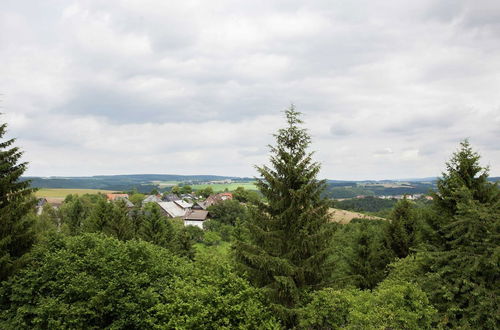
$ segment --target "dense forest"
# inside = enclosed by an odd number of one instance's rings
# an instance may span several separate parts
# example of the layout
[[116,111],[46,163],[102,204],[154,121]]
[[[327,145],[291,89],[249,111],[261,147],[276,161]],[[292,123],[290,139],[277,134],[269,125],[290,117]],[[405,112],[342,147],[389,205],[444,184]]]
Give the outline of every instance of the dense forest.
[[[13,139],[0,141],[0,329],[64,329],[68,328],[161,329],[235,328],[248,329],[426,329],[434,328],[493,329],[500,327],[500,245],[500,188],[488,180],[488,168],[481,165],[479,156],[465,139],[451,157],[431,193],[432,201],[365,199],[333,202],[334,207],[375,212],[385,210],[385,220],[355,220],[343,225],[331,221],[329,214],[332,201],[327,198],[328,187],[347,189],[340,183],[329,184],[317,178],[320,167],[308,149],[312,139],[302,126],[301,115],[292,107],[285,112],[286,125],[275,133],[275,143],[270,148],[270,165],[258,167],[257,193],[240,189],[234,193],[235,198],[208,207],[212,218],[204,222],[204,229],[184,225],[181,219],[166,218],[155,204],[142,205],[139,199],[131,209],[122,201],[110,202],[102,195],[69,195],[58,210],[46,205],[41,213],[35,213],[36,199],[30,181],[19,180],[29,165],[20,161],[22,153]],[[7,124],[1,124],[0,139],[5,135]]]

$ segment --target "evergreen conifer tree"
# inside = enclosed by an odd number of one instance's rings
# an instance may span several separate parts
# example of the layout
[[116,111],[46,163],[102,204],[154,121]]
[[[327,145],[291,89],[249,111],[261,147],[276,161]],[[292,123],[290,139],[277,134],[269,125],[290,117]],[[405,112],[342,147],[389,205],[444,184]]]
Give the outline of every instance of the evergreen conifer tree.
[[104,196],[101,196],[90,212],[89,216],[86,220],[84,224],[84,230],[87,232],[104,232],[108,225],[112,221],[113,213],[113,205],[106,200]]
[[[35,239],[35,234],[33,230],[33,217],[26,216],[34,207],[36,201],[33,196],[34,189],[30,188],[30,181],[19,181],[28,166],[26,162],[19,163],[22,153],[18,147],[12,147],[16,139],[10,139],[5,141],[0,141],[0,281],[5,280],[17,267],[22,257],[31,247]],[[0,124],[0,140],[5,135],[7,124]]]
[[151,203],[145,207],[145,211],[144,220],[142,223],[141,238],[147,241],[163,247],[173,247],[174,232],[172,224],[162,215],[158,205]]
[[129,214],[129,210],[125,201],[123,200],[118,200],[109,204],[113,205],[112,210],[112,215],[106,225],[104,232],[113,236],[121,240],[127,240],[133,238],[133,230],[131,218]]
[[236,241],[234,251],[237,259],[255,285],[265,289],[275,310],[288,327],[296,324],[296,308],[300,301],[300,297],[303,290],[320,288],[326,279],[329,269],[327,262],[332,231],[329,225],[328,202],[321,195],[325,187],[325,182],[316,179],[321,166],[312,160],[312,154],[307,149],[311,141],[307,131],[299,126],[302,122],[299,114],[292,105],[285,113],[288,126],[275,133],[276,145],[270,146],[271,154],[270,160],[271,166],[256,167],[262,178],[257,180],[257,185],[266,200],[265,202],[259,201],[256,207],[252,209],[251,219],[247,222],[248,239]]
[[466,139],[447,165],[447,171],[438,182],[438,192],[434,194],[434,215],[428,219],[432,234],[427,236],[429,251],[425,255],[426,262],[421,270],[428,275],[422,278],[422,284],[435,307],[441,312],[443,325],[455,328],[497,328],[500,323],[500,314],[495,312],[498,308],[500,293],[500,276],[498,271],[500,262],[498,243],[500,239],[500,191],[496,184],[488,182],[488,169],[479,164],[480,157],[470,146]]
[[373,289],[386,277],[386,268],[393,258],[393,254],[391,250],[385,246],[383,240],[381,232],[376,230],[373,225],[365,224],[356,232],[352,248],[353,252],[346,261],[349,267],[348,273],[352,276],[353,282],[359,289]]
[[388,248],[392,250],[396,257],[403,258],[410,254],[410,249],[416,246],[417,242],[417,235],[419,228],[418,229],[417,216],[411,201],[405,198],[396,204],[390,215],[390,222],[387,223],[385,231],[385,241]]

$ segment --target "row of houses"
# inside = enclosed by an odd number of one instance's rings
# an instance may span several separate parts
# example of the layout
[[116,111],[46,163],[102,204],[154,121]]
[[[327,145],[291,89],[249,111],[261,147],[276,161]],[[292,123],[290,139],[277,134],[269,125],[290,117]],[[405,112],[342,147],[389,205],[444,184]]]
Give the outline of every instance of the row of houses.
[[218,193],[210,196],[203,201],[189,201],[178,198],[170,201],[165,201],[156,199],[152,196],[147,196],[143,202],[143,204],[152,202],[157,204],[160,208],[165,216],[172,218],[182,218],[185,225],[194,225],[203,228],[203,222],[209,218],[209,211],[206,209],[210,206],[223,201],[234,198],[231,193]]
[[[164,195],[150,195],[145,197],[142,202],[142,207],[149,203],[154,203],[158,205],[164,216],[171,218],[180,218],[184,220],[184,225],[194,225],[203,228],[203,222],[209,218],[209,214],[208,207],[217,203],[234,198],[231,193],[225,192],[224,193],[214,194],[202,201],[195,200],[195,197],[189,194],[179,196],[174,194]],[[37,205],[37,214],[41,215],[44,204],[48,204],[55,208],[59,208],[64,201],[64,198],[39,198]],[[106,194],[107,200],[111,202],[124,201],[127,207],[132,208],[136,206],[129,200],[128,194]]]
[[[375,196],[359,195],[354,198],[359,199],[360,199],[368,197],[374,197],[382,199],[392,199],[403,200],[401,199],[416,200],[422,198],[424,198],[428,200],[433,200],[432,196],[430,196],[422,194],[403,194],[401,195],[387,195]],[[341,200],[344,200],[349,198],[345,198]]]

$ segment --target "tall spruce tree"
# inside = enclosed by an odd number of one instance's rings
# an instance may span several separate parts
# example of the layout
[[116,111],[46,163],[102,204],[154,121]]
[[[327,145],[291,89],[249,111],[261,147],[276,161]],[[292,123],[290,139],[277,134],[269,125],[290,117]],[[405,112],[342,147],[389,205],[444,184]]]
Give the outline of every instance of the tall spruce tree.
[[[452,156],[449,162],[446,163],[447,170],[437,182],[437,192],[433,193],[433,214],[426,220],[430,230],[426,231],[428,243],[436,250],[451,250],[454,246],[454,241],[463,239],[466,234],[463,227],[466,223],[463,221],[458,221],[457,217],[462,215],[470,209],[473,204],[491,209],[497,207],[500,200],[500,191],[497,184],[494,184],[488,181],[489,171],[488,167],[482,167],[479,163],[480,155],[472,149],[467,139],[460,143],[460,148]],[[476,222],[476,226],[482,226],[482,222]]]
[[148,203],[144,210],[144,220],[141,227],[141,233],[140,237],[144,240],[155,244],[164,247],[171,248],[174,244],[174,230],[172,225],[165,216],[162,215],[160,208],[157,204],[152,203]]
[[312,153],[306,150],[312,141],[306,130],[300,127],[301,122],[300,115],[292,105],[285,113],[288,126],[275,133],[276,145],[270,147],[271,155],[270,160],[271,166],[256,167],[262,177],[257,180],[257,186],[265,198],[265,202],[259,201],[256,207],[251,210],[251,218],[247,224],[247,240],[238,240],[235,244],[234,251],[237,259],[255,285],[265,289],[275,310],[287,326],[294,326],[296,322],[296,308],[300,302],[301,293],[305,290],[320,288],[326,279],[329,268],[327,264],[332,229],[329,225],[328,202],[321,195],[325,187],[325,182],[316,179],[321,166],[312,160]]
[[[35,202],[33,195],[34,189],[30,188],[30,181],[19,181],[28,166],[26,162],[19,162],[22,154],[18,147],[12,147],[16,139],[9,139],[5,141],[0,141],[0,281],[5,280],[17,267],[22,259],[21,258],[31,247],[35,239],[35,235],[33,229],[33,217],[25,216],[34,208]],[[5,135],[7,124],[0,124],[0,140]]]
[[498,244],[500,237],[500,191],[497,185],[488,181],[488,168],[482,167],[479,163],[480,156],[471,149],[469,142],[465,140],[447,164],[447,170],[438,182],[438,192],[434,194],[434,215],[428,219],[432,234],[427,236],[429,252],[424,254],[426,262],[421,270],[427,275],[420,277],[421,285],[425,289],[433,304],[441,312],[443,325],[454,328],[497,328],[500,323],[500,315],[497,310],[500,303],[500,276],[498,270],[500,266],[500,256]]

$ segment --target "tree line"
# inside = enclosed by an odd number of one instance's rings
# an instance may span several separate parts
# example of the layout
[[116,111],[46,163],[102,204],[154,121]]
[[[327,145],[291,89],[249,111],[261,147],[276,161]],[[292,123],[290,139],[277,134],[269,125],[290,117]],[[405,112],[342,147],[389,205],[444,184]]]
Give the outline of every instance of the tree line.
[[[129,209],[122,202],[109,202],[99,195],[69,196],[59,211],[47,207],[41,215],[35,215],[33,190],[26,181],[19,181],[28,164],[20,162],[21,152],[10,139],[0,144],[0,327],[5,328],[169,328],[361,329],[498,328],[500,323],[499,302],[499,265],[500,191],[497,185],[488,181],[488,168],[480,165],[480,157],[465,139],[447,163],[429,205],[404,199],[394,204],[386,220],[357,219],[346,225],[331,222],[329,214],[330,201],[324,197],[326,182],[317,178],[320,167],[309,150],[311,137],[302,126],[301,115],[293,106],[285,111],[286,126],[275,133],[275,145],[270,146],[270,165],[257,167],[259,194],[241,189],[235,192],[235,198],[210,207],[211,219],[205,222],[203,230],[164,217],[154,204]],[[6,133],[4,123],[0,128],[0,139]]]

